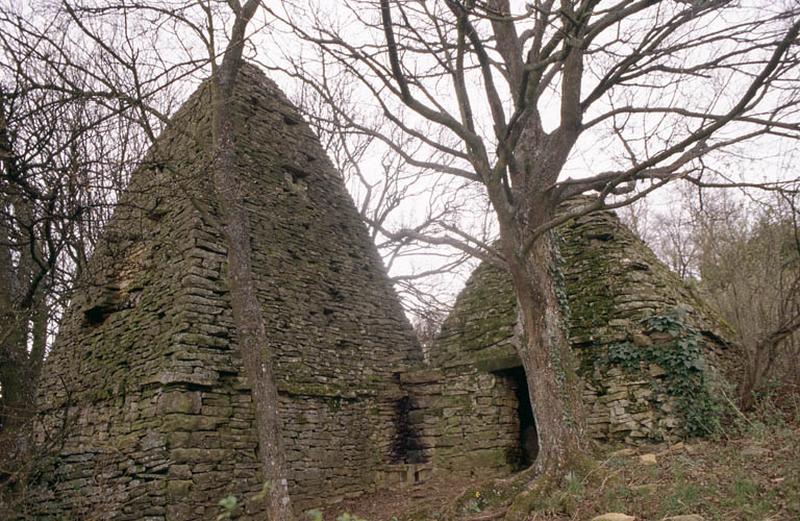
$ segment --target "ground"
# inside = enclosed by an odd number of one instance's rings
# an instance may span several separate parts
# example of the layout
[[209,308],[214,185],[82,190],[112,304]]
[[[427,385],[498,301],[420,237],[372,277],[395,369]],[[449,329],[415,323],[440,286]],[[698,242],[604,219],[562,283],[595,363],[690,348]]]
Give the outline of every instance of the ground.
[[[536,500],[526,520],[544,521],[591,520],[595,517],[610,512],[624,513],[641,521],[660,521],[670,516],[696,514],[706,521],[800,521],[800,420],[767,423],[754,419],[741,419],[738,427],[728,429],[716,439],[696,440],[670,445],[647,445],[634,450],[609,447],[599,450],[590,469],[579,475],[570,476],[558,490]],[[341,504],[325,513],[323,518],[333,520],[345,513],[351,516],[345,520],[390,521],[454,520],[485,521],[504,518],[514,489],[525,476],[513,476],[503,481],[453,480],[440,476],[424,483],[388,491]]]

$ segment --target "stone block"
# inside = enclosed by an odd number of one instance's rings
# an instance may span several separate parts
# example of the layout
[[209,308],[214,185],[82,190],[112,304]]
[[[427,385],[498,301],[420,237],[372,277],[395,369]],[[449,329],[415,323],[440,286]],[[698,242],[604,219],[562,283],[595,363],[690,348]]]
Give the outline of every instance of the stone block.
[[159,396],[157,409],[160,414],[175,413],[192,414],[196,414],[200,413],[202,402],[200,392],[196,391],[180,390],[170,390]]
[[185,463],[192,464],[224,461],[231,457],[231,451],[224,449],[210,449],[188,448],[178,448],[170,451],[170,456],[173,461],[177,463]]
[[192,480],[182,480],[172,479],[167,482],[166,490],[169,497],[175,499],[190,495],[193,485]]

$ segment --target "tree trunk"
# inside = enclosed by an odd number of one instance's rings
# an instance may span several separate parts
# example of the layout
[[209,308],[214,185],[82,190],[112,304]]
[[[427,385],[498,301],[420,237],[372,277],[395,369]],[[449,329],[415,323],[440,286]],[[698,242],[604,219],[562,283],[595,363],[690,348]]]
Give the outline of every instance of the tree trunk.
[[241,57],[227,55],[213,79],[213,131],[214,155],[212,159],[212,172],[215,191],[221,202],[225,235],[227,242],[228,279],[234,325],[245,371],[252,390],[259,445],[259,456],[267,492],[267,512],[269,521],[284,521],[292,518],[288,486],[288,479],[282,442],[278,392],[272,370],[272,356],[260,303],[258,299],[252,269],[250,231],[244,200],[243,182],[236,159],[234,122],[231,117],[233,106],[232,100],[236,77],[241,66]]
[[[0,320],[4,325],[0,330],[0,387],[2,387],[2,397],[0,401],[0,431],[10,432],[27,422],[35,411],[34,404],[39,375],[46,348],[47,321],[48,317],[42,298],[38,298],[33,306],[22,310],[5,308],[0,315]],[[26,315],[33,315],[30,320],[25,320]],[[29,351],[29,336],[31,350]]]
[[50,315],[47,303],[47,296],[51,291],[50,285],[43,284],[33,304],[33,308],[31,314],[31,348],[28,357],[28,366],[27,373],[31,390],[31,404],[35,398],[44,359],[47,348],[47,343],[48,327],[50,319]]
[[18,304],[18,274],[19,266],[14,266],[11,250],[8,245],[10,241],[10,227],[3,221],[0,225],[0,387],[2,387],[2,397],[0,401],[0,429],[8,433],[22,423],[30,410],[33,397],[31,382],[27,373],[29,359],[26,347],[27,329],[27,321],[23,319],[25,310],[20,310]]
[[25,330],[16,316],[4,314],[0,320],[8,320],[7,327],[3,328],[2,334],[4,335],[0,344],[0,384],[2,388],[2,398],[0,402],[0,430],[9,433],[14,431],[18,426],[22,425],[32,412],[33,394],[33,385],[28,373],[29,363],[25,342]]
[[558,478],[580,458],[582,450],[582,437],[585,429],[580,386],[576,371],[576,359],[568,342],[566,326],[559,297],[559,288],[555,279],[556,267],[552,242],[549,236],[543,236],[536,242],[527,256],[509,255],[509,264],[518,302],[518,315],[522,330],[519,354],[525,370],[539,440],[539,452],[534,467],[537,473]]

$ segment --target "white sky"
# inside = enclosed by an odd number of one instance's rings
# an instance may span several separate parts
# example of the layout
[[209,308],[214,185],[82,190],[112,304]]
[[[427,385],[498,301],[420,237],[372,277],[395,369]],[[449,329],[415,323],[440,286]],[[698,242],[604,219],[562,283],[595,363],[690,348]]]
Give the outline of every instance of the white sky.
[[[722,70],[707,77],[657,89],[630,89],[616,93],[601,102],[584,120],[620,104],[634,102],[662,105],[671,104],[685,108],[721,112],[736,102],[744,89],[747,75]],[[774,138],[764,138],[708,157],[705,164],[736,180],[758,182],[797,177],[797,151],[794,141]],[[584,132],[562,173],[562,178],[570,177],[577,178],[626,166],[627,153],[613,133],[609,124]],[[277,67],[284,67],[283,56],[314,56],[307,46],[295,40],[276,23],[264,37],[264,44],[256,44],[257,58]],[[775,2],[753,0],[741,3],[742,8],[688,24],[674,39],[690,38],[698,31],[706,34],[742,21],[755,12],[779,7]],[[681,124],[643,116],[633,118],[633,133],[641,138],[630,140],[629,145],[645,156],[650,148],[675,137],[670,134]],[[337,8],[337,1],[302,4],[316,6],[316,10],[339,21],[331,23],[348,28],[342,33],[358,42],[373,41],[380,43],[381,34],[359,32],[353,25],[352,15]],[[428,204],[424,195],[407,200],[392,222],[396,227],[409,226],[420,218]],[[412,255],[392,264],[392,274],[396,275],[427,270],[439,260],[423,255]],[[652,212],[664,214],[683,203],[675,190],[664,190],[649,197],[648,207]],[[488,134],[491,127],[486,105],[481,103],[482,80],[476,73],[467,77],[475,94],[472,105],[478,113],[483,109],[479,119]],[[544,96],[540,106],[546,129],[558,126],[558,95]],[[469,270],[465,268],[452,275],[442,277],[440,281],[450,299],[458,292]],[[731,49],[721,46],[713,46],[685,54],[682,58],[690,63],[722,54]],[[432,87],[441,97],[443,104],[456,114],[455,101],[448,84],[444,83]],[[363,170],[380,177],[378,158],[383,149],[377,146],[372,156],[363,161]],[[361,113],[376,105],[367,92],[355,90]],[[602,70],[594,70],[588,63],[583,91],[588,93]],[[473,231],[482,226],[482,221],[474,215],[465,215],[461,223],[464,229]],[[298,85],[293,79],[275,75],[289,95],[298,91]],[[624,28],[632,32],[649,27],[651,19],[643,17]],[[513,2],[512,12],[522,12],[525,2]],[[360,199],[355,184],[351,183],[355,198]],[[615,51],[622,52],[625,45],[620,44]],[[504,95],[510,105],[510,97],[506,91]],[[602,67],[602,63],[595,63],[594,67]]]
[[[87,24],[105,35],[103,43],[124,53],[137,54],[140,62],[157,70],[166,64],[160,60],[176,63],[191,57],[202,57],[206,51],[200,39],[184,24],[156,23],[156,14],[145,14],[139,18],[129,17],[127,31],[109,30],[120,18],[86,20]],[[646,100],[656,104],[673,103],[685,107],[703,109],[710,105],[720,111],[734,102],[742,89],[743,76],[725,70],[713,75],[661,89],[630,89],[614,93],[598,105],[585,120],[615,104]],[[736,148],[727,154],[718,154],[709,158],[707,164],[736,178],[753,182],[798,176],[797,150],[793,141],[770,138]],[[312,72],[316,68],[314,48],[302,43],[264,11],[260,11],[250,25],[252,38],[246,55],[260,63],[280,68],[286,66],[288,57],[304,59]],[[617,168],[626,163],[625,151],[608,126],[601,126],[583,134],[561,176],[574,178]],[[352,13],[342,8],[344,2],[336,0],[295,0],[290,2],[265,2],[275,9],[293,6],[306,13],[324,17],[329,27],[342,27],[346,37],[358,42],[382,43],[382,34],[358,28]],[[386,224],[391,228],[414,226],[431,205],[441,204],[445,192],[452,192],[453,184],[446,186],[429,177],[424,181],[415,183],[412,192]],[[672,35],[675,41],[710,32],[734,24],[755,12],[764,13],[788,3],[763,0],[744,0],[740,9],[689,24],[684,33]],[[677,127],[675,121],[659,122],[650,117],[632,118],[632,132],[648,139],[630,140],[630,147],[640,152],[674,138],[669,133]],[[478,236],[495,230],[482,219],[485,204],[478,189],[459,191],[470,199],[453,221]],[[417,250],[395,260],[391,266],[391,275],[401,275],[428,270],[442,260],[442,249],[438,247],[436,257]],[[59,9],[60,0],[0,0],[4,4],[13,6],[36,23],[51,23],[48,10]],[[429,280],[446,300],[452,300],[468,273],[472,263],[451,274]],[[363,88],[353,87],[350,100],[368,123],[383,117],[375,101]],[[479,126],[491,135],[487,105],[481,102],[482,80],[477,74],[470,74],[468,79]],[[374,146],[364,157],[360,167],[371,182],[379,182],[382,176],[381,162],[387,147]],[[540,107],[546,127],[552,128],[558,125],[558,97],[554,95],[544,97]],[[202,75],[194,75],[171,91],[168,97],[173,109],[193,90]],[[673,190],[652,196],[648,206],[656,211],[664,211],[680,203]],[[272,71],[272,76],[292,98],[298,99],[300,90],[299,81]],[[438,94],[442,103],[457,115],[451,87],[442,82],[431,86]],[[227,9],[224,2],[212,3],[217,12],[215,21],[218,39],[223,43]],[[590,89],[604,65],[601,61],[588,60],[584,93]],[[711,46],[698,53],[689,53],[683,58],[689,61],[703,59],[727,49]],[[619,30],[634,33],[647,27],[651,20],[642,17]],[[201,11],[188,11],[189,20],[201,26],[207,23]],[[84,50],[87,61],[100,52],[96,43],[87,42]],[[352,179],[348,185],[357,203],[363,196],[363,190]],[[685,7],[685,3],[664,1],[664,11]],[[377,21],[379,13],[362,9],[357,13]],[[514,0],[512,12],[523,13],[525,2]],[[423,121],[410,116],[408,120],[421,128]],[[619,43],[614,51],[624,53],[627,44]],[[105,0],[86,1],[92,4],[105,4]],[[503,92],[504,99],[510,104],[509,92]],[[132,46],[125,44],[130,37],[136,44]],[[180,5],[171,0],[165,5]]]

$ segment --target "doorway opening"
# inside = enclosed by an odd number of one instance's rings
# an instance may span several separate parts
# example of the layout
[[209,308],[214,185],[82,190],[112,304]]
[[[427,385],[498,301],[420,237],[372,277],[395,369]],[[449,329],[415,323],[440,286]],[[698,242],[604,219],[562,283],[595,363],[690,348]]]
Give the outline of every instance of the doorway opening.
[[527,468],[534,463],[539,451],[538,436],[536,424],[530,399],[526,375],[522,365],[496,372],[499,376],[506,380],[514,391],[517,405],[517,416],[519,423],[518,446],[512,457],[515,461],[511,462],[519,469]]
[[[392,464],[416,464],[425,462],[425,447],[420,440],[420,435],[416,426],[411,420],[411,414],[414,407],[413,400],[409,396],[405,396],[394,402],[395,415],[394,416],[394,435],[390,449],[390,460]],[[419,475],[417,472],[414,477],[415,482],[419,481]]]

